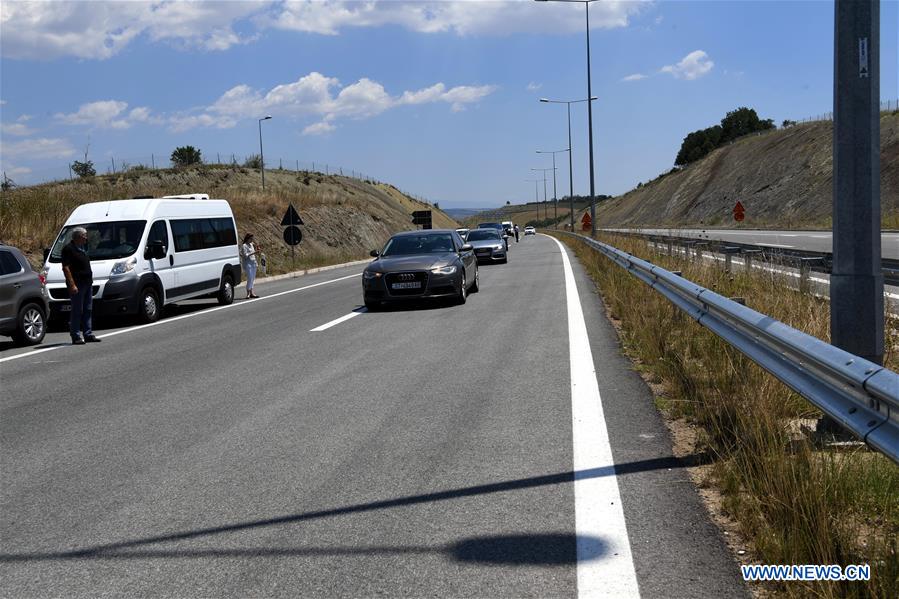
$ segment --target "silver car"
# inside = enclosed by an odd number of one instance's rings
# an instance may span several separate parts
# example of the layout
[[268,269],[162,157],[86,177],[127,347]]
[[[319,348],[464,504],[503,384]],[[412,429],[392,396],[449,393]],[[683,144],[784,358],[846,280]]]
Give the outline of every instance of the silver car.
[[42,341],[46,332],[49,309],[48,296],[43,277],[34,271],[23,254],[14,247],[0,244],[0,335],[11,336],[18,345],[35,345]]
[[475,255],[479,263],[492,262],[506,263],[508,259],[508,254],[506,242],[502,235],[497,229],[489,228],[474,229],[469,232],[467,240],[474,250]]

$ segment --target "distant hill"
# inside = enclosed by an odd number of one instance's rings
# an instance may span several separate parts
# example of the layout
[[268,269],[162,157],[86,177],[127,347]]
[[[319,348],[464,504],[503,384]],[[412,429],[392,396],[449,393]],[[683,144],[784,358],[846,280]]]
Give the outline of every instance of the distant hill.
[[[702,226],[760,228],[829,228],[832,223],[832,122],[812,122],[742,138],[681,169],[665,174],[623,195],[601,203],[598,207],[598,225],[603,226],[672,226],[681,227]],[[881,199],[884,228],[899,228],[899,113],[881,114]],[[738,200],[745,206],[745,219],[740,225],[733,220],[732,209]]]
[[460,222],[466,218],[467,218],[490,209],[484,208],[475,209],[467,208],[447,208],[442,211],[451,217]]
[[286,271],[290,266],[289,249],[283,242],[280,221],[289,203],[293,203],[304,221],[302,242],[297,248],[297,267],[307,267],[366,257],[371,249],[379,248],[396,231],[416,229],[411,222],[411,212],[418,210],[431,209],[435,228],[454,228],[459,226],[454,219],[430,205],[406,196],[392,185],[315,172],[266,170],[266,189],[262,192],[259,170],[237,166],[204,165],[197,167],[158,170],[138,169],[119,174],[98,176],[90,180],[62,181],[0,191],[0,240],[23,249],[36,267],[42,261],[42,249],[52,243],[62,224],[75,207],[86,202],[148,196],[174,195],[188,193],[208,193],[211,197],[227,199],[233,208],[240,236],[251,230],[269,258],[270,271]]

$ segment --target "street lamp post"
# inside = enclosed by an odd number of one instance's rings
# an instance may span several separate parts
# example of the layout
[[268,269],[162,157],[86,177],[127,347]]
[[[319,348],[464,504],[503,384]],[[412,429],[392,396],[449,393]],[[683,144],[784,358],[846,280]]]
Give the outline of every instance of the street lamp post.
[[[546,206],[547,198],[546,182],[547,180],[546,175],[546,171],[552,170],[555,171],[555,167],[551,168],[547,168],[543,169],[539,168],[531,168],[532,171],[539,171],[543,173],[544,191],[544,204],[545,218],[548,218],[548,206]],[[538,217],[539,215],[539,206],[538,208]]]
[[262,138],[261,122],[272,118],[270,114],[265,117],[258,119],[259,132],[260,152],[260,161],[262,180],[262,189],[265,190],[264,171],[264,160]]
[[538,184],[542,179],[527,179],[526,182],[535,182],[535,205],[537,209],[539,217],[539,199]]
[[[572,155],[571,132],[570,107],[572,103],[588,102],[588,99],[577,100],[569,101],[553,100],[541,97],[540,102],[545,103],[567,104],[568,126],[568,137],[569,145],[568,149],[569,155],[569,177],[570,191],[569,195],[570,203],[570,214],[571,230],[574,231],[574,227],[573,176],[573,160]],[[589,100],[591,102],[597,99],[596,97],[590,97]]]
[[555,154],[559,153],[568,152],[570,153],[570,148],[565,149],[554,151],[543,151],[537,150],[536,153],[540,154],[544,154],[548,153],[552,154],[553,160],[553,177],[554,199],[554,218],[558,219],[558,203],[556,181],[556,171]]
[[[593,150],[592,102],[588,102],[588,118],[589,152],[590,188],[592,229],[591,234],[595,237],[596,228],[595,207],[595,184]],[[581,3],[585,5],[586,13],[586,30],[587,72],[588,98],[592,98],[591,71],[590,42],[589,9],[589,4],[596,0],[535,0],[538,1],[550,1],[576,3]]]

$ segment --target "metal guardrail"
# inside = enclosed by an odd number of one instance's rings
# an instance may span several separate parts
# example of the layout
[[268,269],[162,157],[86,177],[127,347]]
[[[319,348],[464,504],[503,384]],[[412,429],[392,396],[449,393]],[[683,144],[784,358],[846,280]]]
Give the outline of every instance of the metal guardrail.
[[[644,233],[637,230],[633,231],[608,230],[608,232],[620,235],[640,238],[662,243],[670,242],[681,246],[705,243],[710,251],[719,251],[726,247],[738,248],[741,252],[752,251],[760,251],[758,258],[763,261],[779,264],[791,264],[800,266],[804,260],[815,260],[808,265],[810,270],[831,275],[833,263],[833,252],[821,252],[791,248],[774,247],[763,244],[752,244],[730,241],[671,235]],[[899,285],[899,260],[882,258],[881,265],[885,283],[892,285]]]
[[874,363],[840,349],[696,284],[660,267],[606,244],[581,235],[563,232],[583,241],[657,291],[700,324],[722,338],[855,435],[899,464],[899,374]]

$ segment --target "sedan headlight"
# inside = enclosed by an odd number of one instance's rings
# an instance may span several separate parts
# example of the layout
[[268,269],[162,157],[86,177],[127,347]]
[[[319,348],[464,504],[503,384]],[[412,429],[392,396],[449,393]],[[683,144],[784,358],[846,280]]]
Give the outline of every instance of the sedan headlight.
[[117,262],[114,264],[110,273],[110,276],[116,276],[123,275],[131,271],[135,268],[136,264],[136,257],[132,257],[126,260]]
[[363,273],[363,278],[367,280],[372,280],[380,278],[382,275],[382,273],[374,271],[365,270]]
[[498,246],[493,246],[493,250],[496,251],[500,251],[504,249],[502,245],[496,245]]
[[450,275],[456,273],[457,267],[453,265],[446,266],[433,268],[432,267],[431,272],[435,274]]

